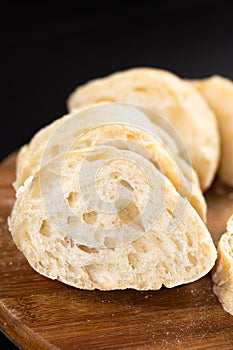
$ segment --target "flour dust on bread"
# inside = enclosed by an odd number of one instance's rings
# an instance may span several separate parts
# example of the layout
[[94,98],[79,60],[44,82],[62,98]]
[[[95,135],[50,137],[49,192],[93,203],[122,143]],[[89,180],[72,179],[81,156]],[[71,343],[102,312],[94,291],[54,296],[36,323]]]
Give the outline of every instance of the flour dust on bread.
[[222,235],[218,244],[217,251],[218,249],[218,257],[215,268],[214,268],[212,276],[214,283],[214,287],[213,289],[219,300],[222,304],[223,308],[228,312],[233,315],[233,214],[229,219],[227,223],[227,232]]
[[218,171],[218,175],[222,181],[231,186],[233,186],[233,82],[230,80],[217,75],[206,79],[196,80],[192,82],[198,89],[202,94],[208,103],[215,113],[218,121],[219,128],[221,140],[221,152],[220,163]]
[[22,186],[27,177],[33,174],[40,169],[41,164],[46,162],[44,154],[48,154],[51,158],[64,155],[71,145],[73,150],[78,149],[92,149],[101,144],[106,143],[114,145],[122,149],[129,149],[143,155],[153,163],[158,165],[160,169],[171,181],[180,194],[188,199],[204,221],[206,220],[206,203],[200,189],[198,179],[196,173],[192,168],[188,161],[185,160],[183,156],[184,151],[166,131],[161,126],[151,122],[147,115],[148,111],[131,105],[123,104],[112,104],[101,105],[83,110],[66,116],[57,120],[36,134],[28,146],[23,147],[18,157],[17,170],[15,188],[17,189]]
[[[189,202],[179,194],[169,179],[153,164],[145,157],[131,150],[122,150],[106,144],[94,149],[71,150],[65,154],[65,159],[54,158],[26,181],[15,203],[9,222],[9,226],[16,245],[23,253],[32,267],[41,274],[50,278],[59,280],[74,287],[91,290],[93,289],[108,290],[132,288],[139,290],[158,289],[163,285],[169,288],[194,281],[206,274],[213,267],[216,257],[216,250],[211,237],[204,223]],[[56,191],[61,185],[61,192]],[[62,193],[63,199],[59,198]]]
[[116,73],[104,78],[94,80],[76,89],[71,95],[68,100],[68,109],[72,110],[93,104],[107,102],[126,102],[144,106],[155,110],[170,121],[177,130],[184,141],[191,156],[193,165],[199,177],[201,187],[204,191],[211,185],[218,165],[219,157],[219,135],[215,116],[203,97],[197,90],[188,83],[179,78],[173,74],[163,70],[148,68],[136,68],[131,70]]

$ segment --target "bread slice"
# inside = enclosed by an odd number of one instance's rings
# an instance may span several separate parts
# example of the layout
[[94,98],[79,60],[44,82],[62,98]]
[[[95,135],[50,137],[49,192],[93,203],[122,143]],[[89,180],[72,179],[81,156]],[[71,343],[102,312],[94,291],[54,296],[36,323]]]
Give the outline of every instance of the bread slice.
[[32,139],[29,144],[24,145],[20,150],[17,156],[16,163],[16,179],[13,185],[16,191],[21,185],[23,185],[25,181],[34,171],[36,169],[40,166],[40,163],[42,158],[43,152],[49,139],[60,125],[67,119],[69,118],[69,115],[66,115],[61,118],[56,119],[55,121],[45,127],[41,129],[36,133]]
[[129,150],[121,150],[112,146],[104,145],[92,150],[71,150],[65,154],[65,158],[55,158],[45,165],[33,176],[29,177],[19,192],[9,222],[9,226],[16,245],[23,253],[32,267],[41,274],[50,278],[59,280],[75,287],[90,290],[94,289],[107,290],[132,288],[140,290],[160,289],[162,285],[170,288],[185,283],[191,282],[203,276],[213,267],[216,257],[216,250],[210,235],[205,225],[188,201],[179,194],[169,179],[161,173],[159,169],[143,156]]
[[201,192],[197,176],[191,165],[182,156],[182,147],[176,144],[169,134],[165,131],[160,126],[153,123],[147,118],[146,111],[131,105],[119,104],[105,104],[71,114],[57,120],[37,133],[28,146],[24,146],[18,156],[16,180],[15,185],[16,190],[21,186],[28,177],[40,169],[41,163],[49,162],[55,157],[64,155],[70,147],[73,149],[94,148],[101,144],[107,143],[114,145],[122,149],[136,149],[137,153],[142,154],[153,163],[156,163],[164,174],[170,179],[179,193],[189,200],[204,221],[206,220],[206,205],[205,200]]
[[223,307],[226,311],[233,315],[233,214],[229,219],[227,225],[227,232],[223,234],[220,240],[217,248],[218,252],[218,257],[216,265],[213,271],[212,277],[215,284],[213,288],[214,292],[217,296]]
[[193,166],[199,177],[201,187],[204,191],[210,186],[215,175],[219,160],[219,134],[215,115],[199,92],[188,83],[169,72],[163,70],[148,68],[136,68],[125,71],[116,73],[101,79],[94,80],[78,88],[72,93],[67,102],[69,110],[72,111],[76,108],[80,108],[93,104],[107,102],[124,102],[142,105],[155,110],[163,116],[167,118],[179,133],[185,144],[191,156]]
[[203,95],[206,100],[215,113],[217,117],[219,128],[221,140],[221,154],[220,165],[218,170],[218,174],[222,181],[231,186],[233,186],[233,82],[230,80],[216,75],[206,79],[194,80],[193,83]]

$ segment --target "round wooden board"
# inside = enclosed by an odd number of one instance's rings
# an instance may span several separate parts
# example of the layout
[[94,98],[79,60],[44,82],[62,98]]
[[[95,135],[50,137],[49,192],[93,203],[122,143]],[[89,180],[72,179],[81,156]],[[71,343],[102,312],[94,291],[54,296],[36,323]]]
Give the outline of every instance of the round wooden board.
[[[191,349],[233,349],[233,317],[224,311],[212,291],[212,282],[209,275],[193,283],[170,289],[163,288],[159,291],[140,292],[132,290],[104,292],[79,290],[65,285],[57,281],[50,280],[36,273],[29,265],[24,257],[16,248],[7,227],[7,218],[10,213],[14,200],[14,192],[11,185],[15,172],[15,155],[11,155],[3,162],[0,168],[0,311],[1,315],[0,324],[2,331],[16,344],[23,349],[93,349]],[[208,226],[216,243],[224,230],[226,221],[233,210],[233,190],[216,181],[206,196],[208,204]]]

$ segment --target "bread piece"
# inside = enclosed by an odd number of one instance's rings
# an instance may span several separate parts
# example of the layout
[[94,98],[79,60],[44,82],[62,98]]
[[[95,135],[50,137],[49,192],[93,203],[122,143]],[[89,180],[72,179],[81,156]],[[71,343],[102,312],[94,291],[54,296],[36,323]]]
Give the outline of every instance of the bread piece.
[[17,156],[16,163],[16,179],[13,185],[16,191],[21,185],[23,185],[25,181],[34,171],[34,168],[38,170],[42,158],[43,152],[47,144],[49,139],[60,125],[68,119],[70,115],[66,115],[61,118],[57,119],[53,122],[47,126],[41,129],[36,133],[32,139],[29,144],[24,145],[20,150]]
[[203,95],[206,100],[215,113],[218,121],[221,140],[221,150],[220,165],[218,170],[218,174],[222,181],[231,186],[233,186],[233,83],[228,79],[216,75],[206,79],[197,80],[193,81],[193,83]]
[[[67,143],[71,143],[80,138],[80,134],[86,130],[91,129],[96,126],[109,124],[111,127],[113,122],[132,125],[141,129],[144,128],[146,132],[151,133],[161,140],[170,150],[173,155],[182,153],[182,149],[178,150],[177,145],[173,139],[161,128],[153,125],[148,119],[143,111],[131,105],[115,104],[111,104],[106,107],[102,106],[98,108],[94,108],[87,110],[76,110],[76,112],[69,115],[66,115],[56,120],[49,125],[37,132],[28,145],[22,147],[17,158],[17,164],[16,179],[14,186],[16,190],[22,185],[28,176],[34,171],[38,170],[44,153],[45,149],[49,147],[49,152],[53,157],[57,156],[60,152],[65,152],[65,147],[67,147]],[[90,139],[90,132],[87,138],[84,137],[82,147],[86,147],[90,144],[95,145],[95,139]],[[49,145],[50,138],[52,138],[52,144]],[[111,133],[114,137],[114,132]]]
[[109,146],[102,146],[95,150],[72,150],[67,153],[65,159],[55,158],[33,176],[29,177],[15,203],[9,222],[9,226],[14,240],[18,248],[23,252],[31,266],[42,275],[58,280],[78,288],[107,290],[133,288],[138,290],[159,289],[163,285],[170,288],[181,284],[191,282],[205,275],[213,267],[216,257],[216,250],[208,230],[199,216],[187,200],[180,196],[170,181],[154,165],[141,155],[129,150],[122,150]]
[[[142,154],[152,162],[158,164],[161,170],[172,182],[181,195],[187,198],[191,203],[205,222],[206,218],[206,203],[199,186],[197,175],[190,165],[181,156],[182,150],[168,134],[159,126],[154,124],[147,118],[146,111],[135,107],[131,105],[117,104],[108,104],[81,111],[64,117],[59,119],[36,134],[28,146],[24,147],[19,155],[19,160],[17,166],[17,175],[15,185],[16,189],[23,184],[27,177],[39,170],[41,162],[44,163],[49,162],[54,157],[64,155],[72,144],[72,149],[94,148],[101,144],[108,142],[122,149],[136,149],[136,152]],[[46,155],[50,158],[46,160]]]
[[218,249],[218,257],[216,265],[213,271],[212,277],[215,284],[213,288],[214,292],[217,296],[223,307],[226,311],[233,315],[233,214],[229,219],[227,225],[227,232],[222,235],[218,244],[217,251]]
[[82,107],[97,103],[110,102],[124,102],[142,105],[155,110],[168,119],[177,130],[184,142],[191,156],[194,168],[198,174],[202,190],[206,190],[211,185],[218,165],[219,157],[219,136],[216,119],[214,114],[207,104],[203,97],[188,83],[180,79],[173,74],[163,70],[148,68],[137,68],[113,74],[105,78],[94,80],[76,89],[69,98],[67,103],[70,111]]

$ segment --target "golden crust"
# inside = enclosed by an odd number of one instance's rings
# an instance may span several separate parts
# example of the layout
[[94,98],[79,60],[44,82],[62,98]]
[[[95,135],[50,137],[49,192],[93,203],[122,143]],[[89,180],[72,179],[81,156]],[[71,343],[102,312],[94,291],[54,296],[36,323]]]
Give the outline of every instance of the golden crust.
[[202,190],[206,190],[211,184],[215,175],[219,160],[219,134],[215,115],[199,92],[188,83],[180,79],[172,73],[163,70],[148,68],[136,68],[131,70],[116,73],[104,78],[94,80],[78,88],[72,93],[67,102],[69,110],[86,106],[93,104],[107,102],[126,102],[144,106],[155,110],[170,121],[172,125],[176,128],[184,142],[191,156],[194,168],[198,174]]
[[218,121],[219,128],[221,140],[221,152],[220,163],[218,171],[218,174],[222,181],[231,186],[233,186],[233,118],[233,84],[230,80],[216,75],[209,78],[195,81],[193,83],[203,95],[206,100],[215,113]]

